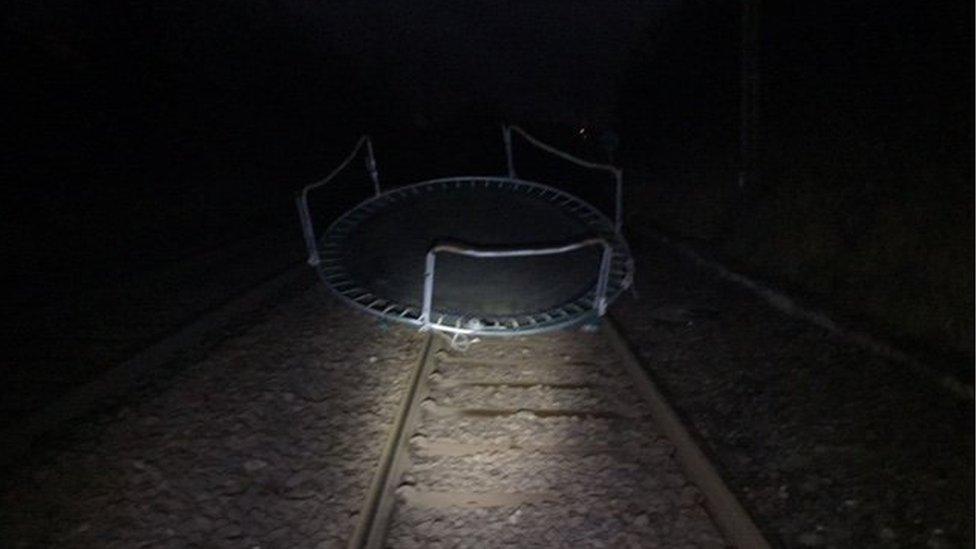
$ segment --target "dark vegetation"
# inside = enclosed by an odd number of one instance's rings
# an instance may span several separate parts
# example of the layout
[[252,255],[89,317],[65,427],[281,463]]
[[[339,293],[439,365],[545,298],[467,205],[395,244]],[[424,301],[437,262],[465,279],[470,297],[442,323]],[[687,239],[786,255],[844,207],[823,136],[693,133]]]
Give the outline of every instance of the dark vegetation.
[[619,107],[628,162],[645,165],[651,174],[646,185],[635,191],[646,215],[631,218],[631,223],[647,223],[697,242],[739,268],[791,290],[856,325],[895,340],[899,345],[941,358],[944,366],[971,382],[973,347],[973,75],[971,3],[762,3],[761,28],[760,160],[757,183],[741,188],[737,185],[738,3],[687,2],[648,33],[621,88]]

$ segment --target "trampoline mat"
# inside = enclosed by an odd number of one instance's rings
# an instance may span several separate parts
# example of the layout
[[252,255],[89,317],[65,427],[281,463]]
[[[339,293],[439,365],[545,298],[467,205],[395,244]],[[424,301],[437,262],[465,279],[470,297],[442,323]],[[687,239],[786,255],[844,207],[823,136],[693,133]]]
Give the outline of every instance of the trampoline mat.
[[[334,223],[323,237],[323,278],[337,293],[367,309],[408,321],[417,318],[422,300],[426,253],[437,243],[456,242],[482,247],[504,248],[543,247],[565,244],[596,236],[604,237],[615,246],[608,295],[611,299],[622,289],[629,273],[629,253],[622,239],[615,235],[607,218],[576,198],[542,185],[503,178],[461,178],[428,182],[393,190],[362,203]],[[561,310],[561,316],[582,315],[591,311],[602,248],[595,246],[555,255],[512,258],[477,258],[445,253],[437,253],[433,303],[433,320],[477,318],[486,324],[520,325],[515,319]]]

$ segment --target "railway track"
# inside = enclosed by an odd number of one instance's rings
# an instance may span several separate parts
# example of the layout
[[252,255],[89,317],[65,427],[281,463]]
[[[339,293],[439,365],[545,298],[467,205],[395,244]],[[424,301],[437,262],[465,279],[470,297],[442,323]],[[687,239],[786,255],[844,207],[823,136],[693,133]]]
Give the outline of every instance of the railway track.
[[640,547],[769,547],[767,542],[715,471],[609,322],[598,333],[562,332],[524,338],[484,341],[463,353],[451,349],[438,338],[429,336],[381,459],[349,547],[583,547],[587,546]]

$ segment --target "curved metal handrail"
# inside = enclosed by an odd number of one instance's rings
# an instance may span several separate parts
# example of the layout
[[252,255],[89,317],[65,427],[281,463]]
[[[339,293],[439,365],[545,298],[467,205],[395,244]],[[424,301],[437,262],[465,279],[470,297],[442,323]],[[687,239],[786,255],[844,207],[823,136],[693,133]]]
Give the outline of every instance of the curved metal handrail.
[[357,142],[353,149],[339,165],[323,179],[305,186],[296,196],[296,200],[305,241],[309,256],[307,261],[309,265],[314,266],[319,264],[320,260],[314,228],[308,205],[308,192],[326,184],[338,175],[355,157],[365,144],[366,148],[366,168],[373,183],[375,197],[379,196],[381,192],[379,177],[371,141],[368,135],[363,135]]
[[[433,246],[426,255],[424,278],[424,288],[421,315],[419,319],[421,323],[421,331],[429,331],[432,327],[431,318],[436,260],[436,254],[441,252],[480,258],[499,258],[524,257],[561,254],[590,246],[599,245],[603,247],[594,298],[594,307],[598,316],[604,316],[607,307],[606,296],[613,250],[611,243],[601,237],[592,237],[580,241],[559,246],[539,248],[510,248],[504,249],[472,246],[467,244],[447,242]],[[472,332],[476,329],[451,329],[458,333]]]
[[613,165],[596,163],[582,159],[560,150],[536,138],[518,126],[508,125],[502,127],[506,151],[506,155],[509,177],[513,178],[517,177],[515,169],[511,135],[514,130],[530,143],[547,152],[565,160],[586,168],[607,171],[611,173],[615,181],[614,214],[614,230],[619,234],[622,228],[623,214],[623,173],[621,169]]

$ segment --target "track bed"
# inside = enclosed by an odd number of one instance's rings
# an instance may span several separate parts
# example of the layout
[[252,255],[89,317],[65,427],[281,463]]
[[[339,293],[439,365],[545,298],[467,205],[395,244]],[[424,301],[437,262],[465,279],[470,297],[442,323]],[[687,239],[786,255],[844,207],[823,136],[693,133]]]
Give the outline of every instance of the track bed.
[[561,332],[541,336],[480,342],[465,353],[449,350],[436,338],[420,366],[424,369],[401,438],[405,441],[390,472],[391,502],[381,502],[369,545],[396,547],[683,547],[725,547],[726,542],[704,508],[700,490],[686,478],[675,458],[675,448],[656,427],[646,402],[603,333]]

